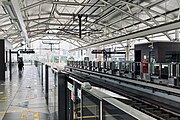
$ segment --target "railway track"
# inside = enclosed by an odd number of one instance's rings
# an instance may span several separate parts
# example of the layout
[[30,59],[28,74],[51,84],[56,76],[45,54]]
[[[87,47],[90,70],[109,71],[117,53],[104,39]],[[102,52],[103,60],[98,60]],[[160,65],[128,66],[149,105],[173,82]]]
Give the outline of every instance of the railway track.
[[[139,110],[149,115],[154,117],[159,120],[180,120],[180,114],[178,113],[176,108],[174,108],[173,112],[172,109],[170,110],[166,108],[171,107],[169,104],[169,106],[168,106],[159,102],[152,100],[149,98],[143,98],[139,96],[134,94],[135,93],[130,93],[130,92],[125,90],[119,86],[113,84],[106,81],[101,81],[94,77],[83,74],[81,72],[73,71],[75,72],[69,71],[65,71],[71,76],[75,77],[77,79],[81,80],[83,82],[88,81],[92,84],[96,86],[97,86],[110,90],[128,98],[132,100],[133,101],[130,105],[138,110]],[[167,107],[162,107],[165,106]]]

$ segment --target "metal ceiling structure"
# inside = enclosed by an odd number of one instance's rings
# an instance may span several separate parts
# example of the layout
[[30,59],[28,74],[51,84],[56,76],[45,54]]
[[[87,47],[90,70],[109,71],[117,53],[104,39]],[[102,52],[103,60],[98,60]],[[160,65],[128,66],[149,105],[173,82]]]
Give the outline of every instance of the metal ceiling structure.
[[102,46],[108,44],[115,43],[121,44],[124,49],[127,45],[136,41],[143,40],[149,42],[154,42],[158,40],[166,41],[179,42],[179,33],[180,23],[179,19],[180,13],[180,0],[1,0],[0,3],[1,4],[0,11],[0,37],[8,40],[13,44],[17,44],[16,47],[21,46],[22,42],[28,45],[30,43],[37,40],[42,39],[46,36],[53,36],[54,40],[60,39],[70,43],[78,47],[74,50],[90,47],[95,47]]

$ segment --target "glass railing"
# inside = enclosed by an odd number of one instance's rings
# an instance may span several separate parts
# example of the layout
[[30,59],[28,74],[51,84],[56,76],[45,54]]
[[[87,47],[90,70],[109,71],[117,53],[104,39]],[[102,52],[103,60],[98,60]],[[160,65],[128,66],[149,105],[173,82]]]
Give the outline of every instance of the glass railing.
[[58,120],[58,70],[44,63],[38,62],[40,61],[35,61],[34,63],[38,70],[39,75],[41,83],[43,89],[42,90],[44,93],[44,95],[46,99],[46,101],[50,115],[51,119],[54,120]]
[[38,61],[36,65],[39,71],[40,76],[40,80],[42,80],[42,84],[44,87],[45,99],[46,97],[48,107],[51,117],[52,120],[156,120],[156,119],[132,107],[130,103],[134,102],[125,97],[119,95],[111,91],[101,88],[93,86],[92,86],[85,80],[80,80],[71,76],[64,72],[51,67]]
[[82,112],[83,113],[81,117],[82,119],[99,120],[156,120],[156,119],[132,107],[131,105],[133,101],[132,100],[114,93],[105,89],[96,87],[92,87],[91,89],[82,89]]

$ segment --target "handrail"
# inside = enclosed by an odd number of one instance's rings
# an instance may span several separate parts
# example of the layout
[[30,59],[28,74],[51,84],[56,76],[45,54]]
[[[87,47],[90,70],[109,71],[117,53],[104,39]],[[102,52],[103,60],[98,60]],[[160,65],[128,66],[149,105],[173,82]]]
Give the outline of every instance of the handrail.
[[158,120],[142,112],[137,110],[138,109],[135,109],[128,105],[116,99],[112,98],[104,98],[105,102],[106,101],[117,108],[127,113],[135,118],[139,120]]
[[[103,89],[98,87],[96,87],[89,85],[92,87],[82,87],[85,86],[85,81],[84,83],[81,81],[71,76],[66,76],[66,72],[57,70],[57,69],[52,66],[48,65],[44,63],[42,64],[37,64],[40,65],[47,65],[47,67],[45,67],[45,70],[47,70],[45,73],[45,77],[47,75],[48,78],[47,72],[48,73],[48,68],[55,72],[55,73],[53,74],[58,73],[58,87],[55,89],[58,89],[58,97],[55,98],[58,98],[58,110],[64,107],[65,107],[64,109],[68,109],[67,108],[68,107],[64,106],[63,99],[65,102],[67,98],[66,92],[59,93],[62,91],[66,91],[68,86],[66,86],[66,85],[68,81],[68,79],[71,79],[73,81],[74,81],[72,84],[76,83],[81,85],[81,91],[83,91],[83,90],[89,93],[94,96],[94,97],[99,99],[101,104],[100,107],[102,113],[103,107],[103,101],[106,101],[119,110],[124,112],[133,117],[140,120],[156,120],[156,119],[128,105],[124,103],[119,100],[116,100],[116,98],[121,99],[122,101],[122,99],[127,101],[131,101],[131,100],[123,96],[116,94],[115,96],[115,92],[113,95],[112,93],[108,94],[108,90]],[[45,79],[45,87],[47,87],[48,88],[44,88],[48,91],[46,91],[47,98],[46,96],[47,103],[48,105],[49,98],[48,93],[49,93],[48,89],[49,89],[48,85],[49,86],[50,83],[46,82],[50,79],[46,78]],[[64,113],[60,112],[58,112],[59,116],[64,119],[63,117],[65,116],[65,111]],[[83,92],[82,92],[78,95],[80,95],[83,100]],[[101,119],[103,116],[103,114],[100,114]],[[75,89],[76,86],[74,86],[73,88],[75,91],[76,87]],[[88,85],[87,83],[86,85]],[[109,92],[111,92],[110,90]],[[63,107],[62,105],[63,103]],[[82,102],[81,103],[82,105]],[[138,116],[139,115],[141,116]]]
[[[125,103],[124,103],[120,101],[123,100],[130,101],[131,101],[131,100],[125,97],[120,95],[115,97],[111,95],[108,95],[106,91],[109,91],[107,90],[102,89],[97,89],[97,87],[93,87],[92,85],[92,88],[90,90],[82,88],[84,89],[82,90],[84,90],[95,97],[96,98],[97,98],[101,101],[105,101],[109,103],[109,104],[113,106],[119,110],[124,112],[131,116],[132,117],[136,118],[134,119],[143,120],[158,120],[154,118],[136,109]],[[101,107],[100,105],[100,109],[103,110],[103,102]],[[120,100],[117,100],[116,98],[122,99]],[[104,115],[100,116],[101,117]]]
[[56,73],[60,72],[56,69],[52,67],[51,66],[51,70],[52,70]]

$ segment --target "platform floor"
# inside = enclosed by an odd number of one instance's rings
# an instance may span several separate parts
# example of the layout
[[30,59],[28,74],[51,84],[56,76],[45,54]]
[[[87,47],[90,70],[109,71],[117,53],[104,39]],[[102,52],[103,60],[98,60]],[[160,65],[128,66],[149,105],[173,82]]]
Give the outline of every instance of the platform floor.
[[19,71],[14,72],[11,80],[7,79],[5,81],[0,81],[0,120],[48,120],[50,119],[49,114],[44,96],[44,95],[41,84],[39,78],[37,68],[33,65],[26,65],[23,72],[19,74]]

